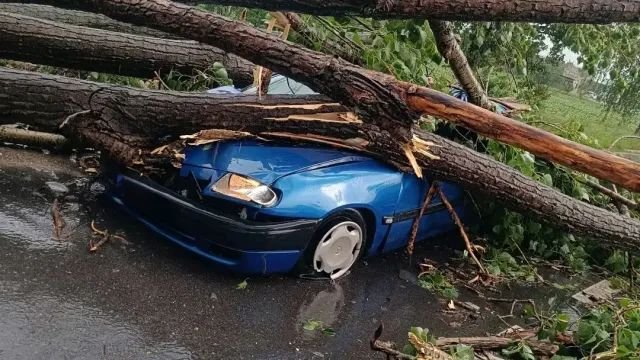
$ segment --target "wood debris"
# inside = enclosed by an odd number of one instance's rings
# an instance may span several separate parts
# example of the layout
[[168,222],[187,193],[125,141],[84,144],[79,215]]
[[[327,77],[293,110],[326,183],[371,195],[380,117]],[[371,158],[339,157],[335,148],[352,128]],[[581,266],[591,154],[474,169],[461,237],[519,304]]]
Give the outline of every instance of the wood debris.
[[181,135],[179,139],[188,140],[187,145],[197,146],[224,140],[231,140],[247,138],[255,138],[255,135],[247,132],[230,130],[220,129],[209,129],[200,131],[194,134],[186,135]]
[[[107,229],[103,230],[98,229],[96,225],[95,226],[95,221],[92,221],[90,225],[93,232],[93,237],[89,240],[88,247],[88,252],[95,252],[103,245],[109,241],[113,239],[118,240],[124,244],[130,244],[124,237],[114,234],[110,234]],[[98,242],[93,238],[99,238]]]
[[59,208],[60,206],[58,199],[55,198],[51,207],[51,211],[53,222],[53,228],[54,238],[57,240],[63,240],[62,234],[63,230],[66,226],[66,222],[62,216]]

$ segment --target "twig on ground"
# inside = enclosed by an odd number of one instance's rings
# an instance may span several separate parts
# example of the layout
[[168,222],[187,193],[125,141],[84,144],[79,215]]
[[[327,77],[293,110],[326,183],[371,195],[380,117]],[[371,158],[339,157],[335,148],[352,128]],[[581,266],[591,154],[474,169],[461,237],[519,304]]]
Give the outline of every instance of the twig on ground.
[[372,350],[376,351],[381,352],[387,355],[387,358],[393,357],[396,359],[401,359],[414,360],[418,359],[414,356],[406,354],[392,348],[390,343],[379,340],[371,341],[371,346]]
[[464,287],[473,292],[477,295],[482,298],[484,297],[484,294],[477,289],[467,284],[463,284]]
[[533,299],[521,299],[499,298],[494,298],[490,297],[485,299],[488,301],[493,302],[502,302],[511,303],[510,316],[513,316],[514,308],[515,310],[515,305],[518,303],[528,303],[532,306],[534,314],[534,315],[539,322],[543,320],[537,310],[535,302]]
[[405,354],[393,348],[393,344],[392,343],[379,340],[381,336],[384,329],[383,323],[380,323],[379,327],[376,330],[373,337],[370,341],[370,346],[372,350],[381,352],[387,355],[387,359],[389,359],[393,356],[397,359],[406,359],[413,360],[417,358],[411,355]]
[[90,239],[88,246],[88,251],[91,252],[95,252],[103,245],[113,236],[109,234],[108,230],[101,230],[96,227],[95,222],[96,221],[92,221],[90,225],[94,235],[99,235],[102,237],[101,238],[98,242],[94,242],[93,239],[94,238]]
[[465,309],[473,313],[480,313],[480,307],[474,304],[469,302],[465,302],[456,300],[452,300],[455,305]]
[[51,209],[54,231],[54,238],[57,240],[63,240],[62,232],[66,225],[66,223],[60,212],[58,199],[56,198],[53,202]]
[[420,220],[424,214],[435,194],[437,190],[437,183],[433,182],[430,187],[426,195],[422,206],[418,214],[414,219],[411,229],[409,240],[407,244],[406,252],[410,257],[413,253],[414,247],[417,234],[419,228]]
[[455,210],[447,198],[442,190],[438,186],[438,192],[440,196],[441,200],[447,208],[451,216],[458,227],[461,235],[465,243],[467,251],[479,269],[481,274],[485,276],[489,274],[482,264],[478,259],[475,254],[476,246],[472,244],[467,235],[462,222]]
[[104,235],[103,236],[98,242],[94,243],[92,238],[89,243],[89,249],[88,247],[89,252],[94,252],[98,250],[101,246],[107,242],[110,238],[109,234],[108,233]]
[[103,230],[98,229],[96,225],[95,226],[95,221],[91,221],[90,226],[93,232],[93,235],[97,235],[102,236],[98,242],[94,242],[91,238],[88,245],[89,252],[93,252],[97,251],[100,247],[106,243],[107,241],[115,239],[126,245],[130,243],[124,238],[124,237],[110,233],[107,229]]

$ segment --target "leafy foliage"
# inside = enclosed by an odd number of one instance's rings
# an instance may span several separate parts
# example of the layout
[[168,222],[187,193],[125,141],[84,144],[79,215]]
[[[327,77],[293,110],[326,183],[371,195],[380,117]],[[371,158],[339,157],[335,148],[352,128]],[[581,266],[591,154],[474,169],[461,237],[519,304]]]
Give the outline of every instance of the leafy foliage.
[[523,342],[518,342],[503,350],[502,349],[501,353],[511,359],[532,360],[536,359],[531,348]]
[[578,60],[600,86],[595,88],[599,92],[600,98],[606,105],[608,110],[615,110],[626,116],[631,116],[640,113],[640,104],[637,100],[637,95],[640,89],[640,71],[637,66],[640,59],[640,24],[590,25],[566,25],[556,24],[548,27],[546,32],[554,42],[554,53],[559,54],[564,46],[579,54]]
[[537,81],[537,75],[545,71],[545,64],[549,60],[540,55],[546,49],[545,36],[540,30],[540,25],[521,23],[480,22],[482,23],[459,23],[456,29],[461,36],[463,49],[471,65],[484,85],[489,94],[499,97],[516,97],[525,101],[534,107],[549,96],[545,85]]
[[617,357],[623,359],[630,359],[640,357],[640,303],[629,299],[621,299],[616,306],[605,305],[595,309],[579,320],[574,337],[576,342],[584,353],[599,352],[605,351],[613,348],[617,353]]
[[241,282],[236,285],[236,290],[245,290],[247,288],[248,284],[247,279],[248,281],[248,277]]
[[453,299],[458,298],[459,294],[457,290],[445,275],[441,272],[436,270],[428,273],[424,273],[419,276],[418,281],[420,286],[430,291],[434,292],[438,295],[443,297],[447,299]]
[[222,63],[218,62],[214,62],[209,68],[202,71],[196,70],[194,74],[190,75],[186,74],[182,74],[176,71],[171,71],[167,74],[163,76],[161,84],[169,90],[182,91],[203,91],[218,86],[225,85],[229,85],[233,82],[229,77]]
[[309,331],[319,331],[323,334],[329,336],[335,336],[336,333],[334,329],[327,327],[325,327],[322,321],[320,321],[311,319],[306,321],[303,325],[303,329]]

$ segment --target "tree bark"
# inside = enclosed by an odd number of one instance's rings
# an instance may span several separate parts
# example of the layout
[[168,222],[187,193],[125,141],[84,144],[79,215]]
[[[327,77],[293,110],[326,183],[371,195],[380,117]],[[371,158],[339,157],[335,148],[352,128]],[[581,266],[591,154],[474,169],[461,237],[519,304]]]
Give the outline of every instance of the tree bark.
[[[436,339],[436,346],[444,348],[449,348],[458,345],[465,345],[473,347],[476,350],[498,350],[507,348],[515,342],[522,341],[522,340],[507,337],[491,336],[487,336],[485,337],[471,337],[449,338],[440,338]],[[533,350],[531,351],[540,356],[551,357],[559,351],[559,346],[549,341],[545,341],[533,339],[527,339],[523,341]]]
[[335,16],[354,15],[381,18],[419,18],[439,20],[531,22],[542,23],[589,23],[640,22],[640,3],[635,0],[514,0],[508,1],[486,0],[311,0],[184,0],[182,2],[194,4],[203,3],[259,8],[277,11],[289,11],[319,15]]
[[31,146],[45,148],[61,149],[68,143],[66,138],[62,135],[23,129],[12,126],[0,126],[0,143],[6,142],[11,143]]
[[400,142],[408,143],[412,137],[410,128],[420,114],[432,115],[463,126],[480,134],[521,148],[541,157],[622,186],[634,191],[640,191],[640,164],[620,157],[573,142],[542,130],[467,103],[431,89],[399,81],[391,76],[361,68],[339,58],[316,52],[279,39],[240,22],[227,19],[218,15],[166,0],[147,0],[143,2],[136,0],[58,0],[59,5],[95,10],[120,20],[148,26],[217,46],[279,73],[289,76],[308,85],[315,90],[355,109],[364,121],[379,128]]
[[[263,126],[262,131],[274,129],[289,131],[287,122],[281,120],[288,117],[324,113],[346,112],[344,107],[322,95],[297,96],[281,95],[258,98],[254,96],[220,95],[201,93],[169,92],[139,89],[121,86],[110,85],[64,77],[10,69],[0,67],[0,124],[23,123],[43,131],[56,132],[67,117],[85,110],[101,112],[104,119],[112,117],[118,120],[112,124],[119,135],[156,142],[166,141],[165,136],[175,137],[184,134],[190,134],[203,129],[219,126],[239,131],[249,123],[255,123],[254,131]],[[302,120],[293,119],[291,123]]]
[[253,80],[252,72],[254,64],[214,47],[187,40],[163,39],[108,31],[58,23],[16,14],[0,12],[0,58],[23,61],[47,65],[91,71],[106,72],[120,75],[153,78],[156,72],[163,74],[173,69],[185,74],[192,74],[195,69],[204,70],[217,61],[224,64],[231,79],[240,87],[250,85]]
[[434,35],[439,52],[448,62],[452,71],[463,88],[468,94],[470,102],[485,109],[492,110],[492,107],[486,94],[480,83],[476,78],[467,60],[466,56],[460,47],[455,35],[452,24],[446,21],[430,20],[429,25]]
[[[93,109],[91,121],[70,118],[64,128],[76,128],[72,133],[82,135],[119,159],[141,160],[139,154],[169,141],[166,136],[189,134],[203,129],[214,128],[249,132],[264,137],[283,137],[296,135],[308,141],[311,134],[323,136],[318,138],[352,147],[382,158],[408,164],[403,154],[377,133],[355,118],[335,116],[334,111],[344,111],[342,107],[321,96],[302,97],[268,96],[260,100],[253,97],[194,94],[140,90],[117,86],[110,86],[74,79],[7,69],[0,71],[0,92],[4,98],[0,105],[0,123],[19,121],[47,130],[55,130],[65,118],[80,111]],[[575,233],[603,240],[603,244],[640,253],[640,221],[619,215],[569,197],[517,172],[508,166],[456,143],[417,129],[415,133],[420,139],[434,143],[428,150],[438,159],[421,152],[416,153],[418,163],[427,171],[426,176],[458,183],[468,189],[477,191],[491,197],[516,210],[531,214],[544,221]],[[323,113],[330,118],[321,119]]]
[[141,35],[159,38],[164,38],[177,39],[180,37],[157,30],[114,20],[104,15],[88,12],[65,9],[46,5],[11,3],[0,3],[0,12],[6,12],[55,22],[73,25],[124,33]]

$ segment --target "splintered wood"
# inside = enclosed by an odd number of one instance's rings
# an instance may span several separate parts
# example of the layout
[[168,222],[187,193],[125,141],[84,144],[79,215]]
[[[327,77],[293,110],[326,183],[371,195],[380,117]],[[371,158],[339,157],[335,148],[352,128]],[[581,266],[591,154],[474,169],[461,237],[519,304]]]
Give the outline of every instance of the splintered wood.
[[196,146],[211,143],[217,142],[223,140],[231,140],[247,138],[255,138],[256,136],[250,133],[246,132],[229,130],[219,129],[209,129],[207,130],[202,130],[197,133],[189,135],[184,135],[180,136],[180,139],[187,140],[188,145]]

